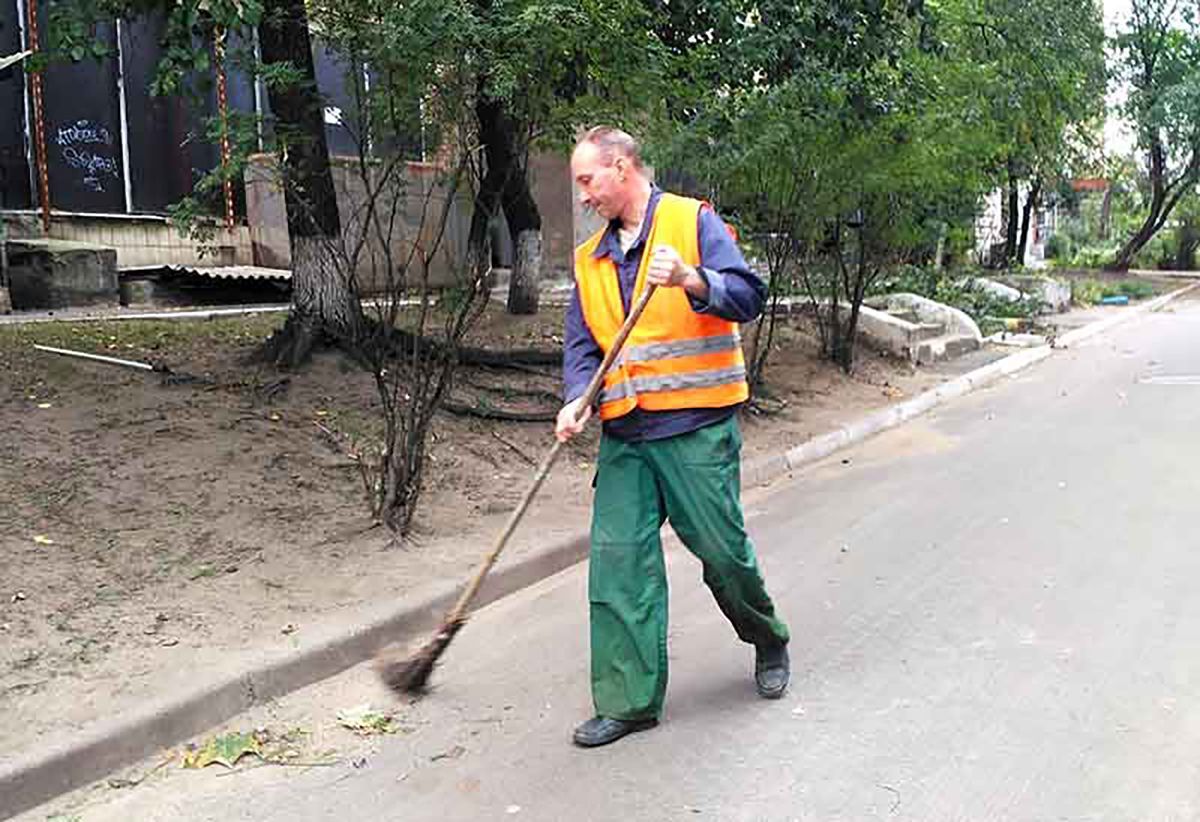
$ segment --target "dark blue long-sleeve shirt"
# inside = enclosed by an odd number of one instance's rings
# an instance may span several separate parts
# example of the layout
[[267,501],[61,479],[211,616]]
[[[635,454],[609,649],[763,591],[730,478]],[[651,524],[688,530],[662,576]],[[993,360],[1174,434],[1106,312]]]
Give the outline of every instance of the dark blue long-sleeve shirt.
[[[761,279],[751,271],[741,252],[718,215],[708,206],[701,209],[697,225],[701,264],[696,268],[708,285],[708,297],[704,301],[688,295],[693,310],[739,323],[754,320],[762,311],[766,289]],[[666,411],[647,411],[640,408],[604,423],[604,434],[628,441],[655,440],[690,432],[725,419],[735,412],[737,406]],[[563,372],[565,400],[569,402],[583,394],[591,378],[603,360],[603,352],[587,326],[576,285],[565,319]],[[608,256],[615,262],[625,312],[629,312],[638,271],[661,190],[654,187],[640,233],[628,252],[622,252],[618,237],[619,220],[611,221],[593,255],[597,258]]]

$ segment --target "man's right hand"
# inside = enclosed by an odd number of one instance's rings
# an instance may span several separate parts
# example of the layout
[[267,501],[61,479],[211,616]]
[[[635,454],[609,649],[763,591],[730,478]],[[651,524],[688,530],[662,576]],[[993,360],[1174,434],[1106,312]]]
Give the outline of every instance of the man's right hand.
[[555,435],[560,442],[565,442],[582,431],[584,426],[591,416],[592,410],[590,406],[584,408],[582,416],[577,420],[576,415],[583,401],[584,397],[580,397],[564,405],[557,417]]

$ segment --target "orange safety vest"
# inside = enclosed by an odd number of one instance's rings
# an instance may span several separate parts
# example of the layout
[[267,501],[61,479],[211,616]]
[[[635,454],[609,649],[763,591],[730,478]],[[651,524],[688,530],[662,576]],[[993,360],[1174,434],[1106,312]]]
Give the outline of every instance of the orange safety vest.
[[[651,411],[725,407],[747,401],[749,394],[738,324],[712,315],[696,313],[683,288],[659,288],[652,297],[627,340],[623,351],[606,376],[599,400],[600,419],[609,420],[627,414],[636,407]],[[610,258],[593,256],[606,230],[602,229],[575,249],[575,273],[583,316],[597,343],[606,354],[610,349],[625,318],[616,265]],[[664,193],[657,204],[636,279],[633,303],[645,287],[646,272],[655,247],[670,244],[687,264],[699,267],[698,219],[702,201]]]

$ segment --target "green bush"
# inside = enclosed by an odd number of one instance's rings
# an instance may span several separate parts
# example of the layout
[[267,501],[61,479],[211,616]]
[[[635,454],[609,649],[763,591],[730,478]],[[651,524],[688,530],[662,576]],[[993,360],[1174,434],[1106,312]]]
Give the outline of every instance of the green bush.
[[1058,261],[1069,261],[1075,252],[1077,246],[1069,235],[1062,231],[1051,236],[1047,241],[1045,247],[1045,257],[1047,261],[1053,260]]
[[1087,306],[1099,302],[1103,295],[1103,284],[1095,280],[1077,280],[1072,283],[1072,300],[1077,304]]
[[1071,258],[1070,265],[1079,268],[1100,268],[1109,263],[1114,259],[1119,249],[1118,245],[1114,243],[1099,244],[1083,246],[1077,249]]

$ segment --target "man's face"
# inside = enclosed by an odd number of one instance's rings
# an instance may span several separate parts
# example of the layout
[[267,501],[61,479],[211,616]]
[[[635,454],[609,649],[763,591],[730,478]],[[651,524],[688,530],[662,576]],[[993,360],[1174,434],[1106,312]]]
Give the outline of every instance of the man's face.
[[573,153],[571,164],[572,174],[578,190],[580,205],[594,209],[604,220],[611,220],[620,216],[624,208],[626,198],[624,177],[626,170],[627,159],[618,155],[610,162],[606,162],[602,150],[594,144],[585,142],[578,146]]

